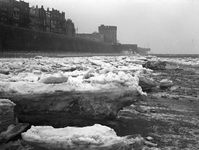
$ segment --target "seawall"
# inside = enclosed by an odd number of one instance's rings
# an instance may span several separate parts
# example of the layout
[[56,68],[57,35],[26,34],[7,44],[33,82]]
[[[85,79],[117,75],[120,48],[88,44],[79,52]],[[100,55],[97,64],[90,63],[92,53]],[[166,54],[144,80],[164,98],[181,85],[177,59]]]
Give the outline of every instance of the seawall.
[[44,32],[27,29],[12,26],[4,25],[0,23],[0,50],[1,52],[10,51],[15,51],[36,52],[76,52],[83,53],[81,52],[98,53],[115,53],[115,52],[111,44],[105,43],[86,40],[73,37],[69,37],[62,35]]

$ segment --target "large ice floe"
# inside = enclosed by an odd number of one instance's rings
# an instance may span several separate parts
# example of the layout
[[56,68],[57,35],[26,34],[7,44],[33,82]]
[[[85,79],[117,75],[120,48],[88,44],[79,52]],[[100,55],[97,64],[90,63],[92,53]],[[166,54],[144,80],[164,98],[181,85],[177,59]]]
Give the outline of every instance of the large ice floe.
[[177,56],[173,58],[174,57],[160,57],[162,58],[155,57],[153,56],[150,60],[150,61],[154,61],[156,62],[158,61],[165,62],[173,64],[180,65],[192,66],[199,67],[199,58],[187,57],[180,57],[180,54],[178,58]]
[[2,59],[0,65],[1,66],[0,73],[0,98],[6,98],[12,100],[16,105],[16,114],[19,119],[32,124],[60,126],[64,126],[68,124],[74,123],[74,118],[79,119],[87,120],[95,119],[116,118],[118,111],[124,107],[132,104],[146,94],[139,85],[139,76],[152,71],[141,66],[146,60],[146,58],[138,56],[126,57],[128,56],[110,57],[102,57],[77,57],[57,58],[39,57],[27,59]]
[[[110,88],[127,87],[134,87],[140,94],[144,94],[140,88],[138,84],[139,80],[136,72],[147,69],[143,68],[140,62],[134,58],[122,57],[99,57],[87,58],[81,57],[83,58],[52,58],[34,59],[4,60],[1,64],[1,85],[6,85],[6,87],[15,87],[16,89],[25,83],[31,83],[31,86],[37,85],[51,88],[51,85],[43,85],[46,84],[59,84],[59,88],[60,86],[67,86],[63,84],[65,83],[76,85],[74,90],[82,90],[81,87],[84,86],[84,88],[89,90],[94,89]],[[31,91],[28,87],[29,91],[34,93],[38,89],[34,88]],[[21,92],[15,90],[12,92]]]
[[26,132],[21,134],[24,141],[28,143],[32,146],[38,150],[73,150],[124,150],[141,149],[145,147],[144,145],[156,146],[155,144],[148,142],[147,142],[141,137],[136,137],[134,138],[130,136],[121,137],[117,136],[115,131],[107,126],[103,126],[99,124],[96,124],[92,126],[80,127],[72,127],[58,128],[54,128],[50,126],[33,126]]

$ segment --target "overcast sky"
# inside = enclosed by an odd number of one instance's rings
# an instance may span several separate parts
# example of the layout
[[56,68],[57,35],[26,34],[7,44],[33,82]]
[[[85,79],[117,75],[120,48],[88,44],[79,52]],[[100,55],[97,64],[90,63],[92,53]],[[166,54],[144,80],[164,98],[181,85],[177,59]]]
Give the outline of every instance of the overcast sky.
[[78,28],[78,33],[91,33],[98,30],[98,26],[102,24],[107,25],[117,26],[117,38],[121,44],[137,44],[141,47],[150,47],[153,53],[176,54],[182,53],[183,54],[199,54],[199,0],[23,0],[30,3],[30,6],[35,5],[44,5],[44,9],[45,8],[49,7],[50,9],[54,8],[65,12],[66,19],[72,19],[75,24],[75,28]]

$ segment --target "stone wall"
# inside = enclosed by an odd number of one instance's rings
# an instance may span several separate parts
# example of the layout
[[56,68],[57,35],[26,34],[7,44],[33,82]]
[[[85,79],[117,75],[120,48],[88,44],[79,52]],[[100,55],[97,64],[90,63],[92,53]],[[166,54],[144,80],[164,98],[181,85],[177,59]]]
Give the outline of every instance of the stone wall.
[[1,35],[3,34],[2,31],[2,29],[3,31],[2,26],[0,26],[0,52],[2,51],[2,36]]
[[91,41],[77,38],[69,37],[62,35],[55,34],[38,31],[11,26],[0,24],[0,50],[3,51],[20,51],[33,52],[31,51],[38,52],[77,52],[82,53],[80,52],[101,53],[110,53],[115,52],[111,44],[100,42]]
[[77,34],[74,36],[82,39],[83,39],[92,40],[90,41],[104,42],[104,35],[99,33],[94,33],[90,34],[80,33],[82,34]]

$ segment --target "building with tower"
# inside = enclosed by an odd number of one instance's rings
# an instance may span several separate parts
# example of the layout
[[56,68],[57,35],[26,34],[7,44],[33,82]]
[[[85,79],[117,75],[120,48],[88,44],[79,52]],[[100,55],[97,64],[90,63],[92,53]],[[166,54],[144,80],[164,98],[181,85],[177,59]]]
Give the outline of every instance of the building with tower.
[[103,35],[104,35],[104,42],[112,44],[117,44],[117,27],[115,26],[108,26],[102,25],[98,27],[99,33]]

